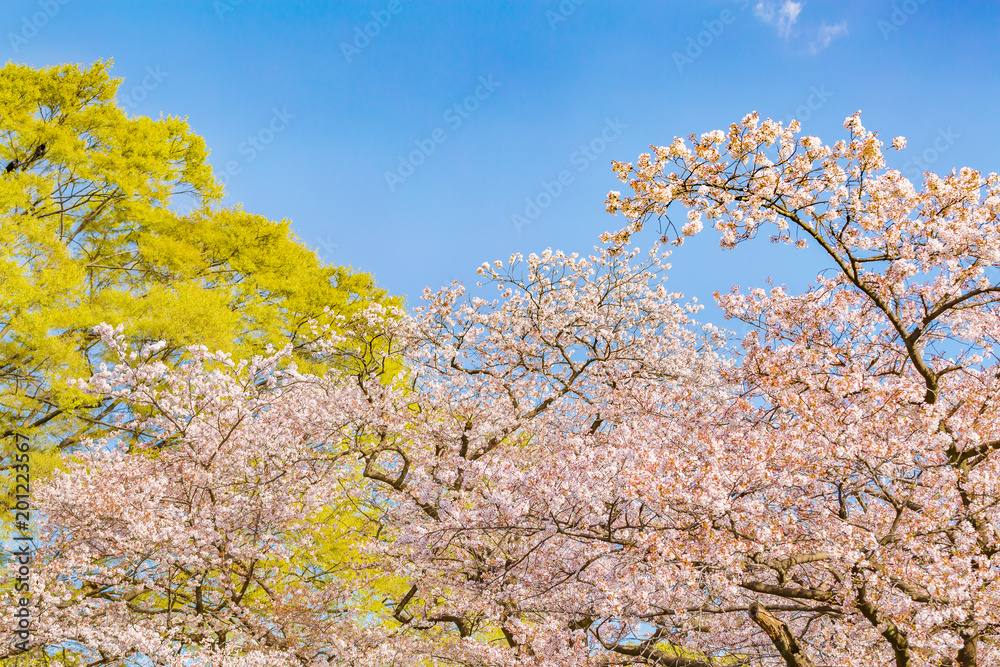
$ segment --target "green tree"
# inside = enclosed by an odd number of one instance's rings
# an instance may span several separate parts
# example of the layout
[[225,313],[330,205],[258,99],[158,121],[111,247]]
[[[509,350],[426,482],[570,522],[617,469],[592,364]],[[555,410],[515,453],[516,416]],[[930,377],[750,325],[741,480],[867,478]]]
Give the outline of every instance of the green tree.
[[[98,62],[88,67],[68,65],[38,69],[9,63],[0,70],[0,272],[0,435],[6,472],[12,473],[10,456],[15,436],[28,437],[32,443],[31,474],[36,478],[49,472],[64,452],[85,437],[100,434],[120,405],[112,399],[94,403],[67,381],[88,376],[108,358],[92,327],[102,322],[119,325],[134,342],[167,341],[158,357],[175,362],[184,346],[197,343],[245,357],[291,343],[299,368],[320,373],[331,360],[307,352],[319,329],[336,328],[369,302],[396,303],[366,274],[324,264],[289,231],[289,224],[218,204],[224,191],[213,175],[205,143],[181,118],[130,117],[114,101],[120,81],[109,76],[110,62]],[[11,477],[3,488],[12,493]]]

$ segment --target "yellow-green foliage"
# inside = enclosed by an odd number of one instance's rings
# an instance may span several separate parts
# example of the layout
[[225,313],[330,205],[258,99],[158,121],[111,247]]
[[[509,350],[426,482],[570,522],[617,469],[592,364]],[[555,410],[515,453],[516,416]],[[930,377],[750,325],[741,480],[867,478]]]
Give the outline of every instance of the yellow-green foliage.
[[79,656],[73,655],[64,650],[55,650],[47,652],[39,647],[28,652],[11,657],[0,659],[0,666],[5,667],[74,667],[83,664]]
[[82,436],[97,433],[112,406],[98,404],[67,385],[66,378],[88,377],[108,355],[91,330],[100,323],[119,324],[135,342],[165,340],[164,360],[176,359],[181,347],[196,343],[232,352],[237,359],[292,342],[300,370],[323,371],[322,363],[304,353],[315,334],[309,322],[331,323],[336,315],[349,316],[370,301],[392,303],[368,275],[320,263],[315,253],[291,235],[288,224],[219,205],[222,189],[213,176],[205,143],[182,118],[129,117],[114,101],[120,80],[109,77],[109,62],[85,67],[67,65],[40,69],[8,63],[0,72],[0,426],[3,455],[9,456],[15,433],[32,438],[32,475],[36,480],[60,460],[42,453],[75,445]]

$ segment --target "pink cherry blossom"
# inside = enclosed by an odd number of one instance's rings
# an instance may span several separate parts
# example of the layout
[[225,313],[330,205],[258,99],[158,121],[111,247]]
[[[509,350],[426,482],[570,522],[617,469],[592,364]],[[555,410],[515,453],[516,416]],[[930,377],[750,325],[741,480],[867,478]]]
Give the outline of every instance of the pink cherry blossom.
[[[676,140],[613,168],[632,193],[610,192],[606,206],[628,222],[589,258],[549,251],[481,266],[482,289],[428,289],[414,313],[374,305],[314,349],[337,369],[323,378],[299,374],[278,355],[239,362],[196,348],[181,371],[149,363],[149,350],[130,353],[110,326],[100,332],[122,360],[85,383],[94,396],[122,396],[130,407],[108,440],[96,442],[35,495],[44,522],[32,580],[37,645],[70,649],[90,663],[124,665],[140,657],[163,665],[474,665],[483,667],[632,665],[971,666],[1000,664],[1000,464],[1000,374],[997,370],[1000,177],[963,169],[914,184],[886,165],[883,143],[853,115],[844,123],[847,138],[830,145],[752,113],[729,129]],[[726,314],[752,327],[741,342],[693,320],[700,307],[665,288],[668,255],[658,246],[643,254],[627,243],[655,219],[673,242],[713,226],[724,249],[751,241],[763,230],[776,242],[819,245],[832,267],[801,295],[779,287],[721,290],[716,298]],[[678,233],[673,214],[687,218]]]

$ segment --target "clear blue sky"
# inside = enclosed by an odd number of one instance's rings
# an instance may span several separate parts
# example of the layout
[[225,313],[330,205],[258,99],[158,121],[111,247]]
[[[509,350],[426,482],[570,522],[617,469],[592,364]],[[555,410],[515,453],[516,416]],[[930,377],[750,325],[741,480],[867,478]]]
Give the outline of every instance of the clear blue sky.
[[[551,248],[587,252],[601,232],[623,224],[602,209],[607,190],[621,188],[609,168],[611,159],[634,161],[638,154],[678,136],[724,128],[752,110],[779,120],[799,116],[805,131],[831,141],[842,136],[842,119],[860,108],[865,125],[887,139],[902,134],[910,140],[895,167],[924,154],[935,172],[966,165],[985,171],[1000,171],[1000,135],[997,131],[1000,3],[980,1],[654,0],[632,3],[589,0],[530,2],[378,0],[371,2],[263,2],[259,0],[3,0],[0,9],[7,59],[38,66],[113,58],[115,75],[124,78],[118,99],[135,114],[184,116],[207,141],[216,172],[228,171],[228,201],[277,219],[289,218],[298,236],[328,260],[373,273],[380,284],[416,304],[423,287],[472,280],[481,262]],[[713,290],[761,283],[766,275],[799,290],[826,264],[816,253],[756,244],[723,254],[710,229],[675,252],[670,286],[709,303]],[[532,213],[526,199],[549,205],[519,230],[511,216]],[[543,197],[545,182],[557,197]],[[702,318],[716,320],[714,306]]]

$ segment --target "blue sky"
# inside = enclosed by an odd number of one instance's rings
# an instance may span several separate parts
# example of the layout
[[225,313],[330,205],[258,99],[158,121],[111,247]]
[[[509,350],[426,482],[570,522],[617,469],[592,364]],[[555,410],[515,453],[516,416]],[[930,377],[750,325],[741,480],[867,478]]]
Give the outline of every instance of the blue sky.
[[[602,232],[623,224],[603,211],[606,193],[621,186],[610,171],[611,159],[633,161],[652,144],[667,144],[674,136],[725,128],[752,110],[776,119],[800,118],[805,132],[832,141],[843,136],[843,119],[860,108],[864,124],[886,138],[905,134],[910,147],[892,158],[910,176],[967,165],[987,172],[1000,170],[1000,136],[997,132],[1000,6],[993,2],[898,1],[667,0],[627,3],[587,0],[520,2],[391,0],[323,2],[265,2],[257,0],[4,0],[0,10],[6,59],[38,66],[113,58],[115,75],[124,78],[118,99],[132,114],[183,116],[208,143],[214,168],[227,182],[228,202],[277,219],[289,218],[298,236],[328,261],[371,272],[382,286],[416,304],[423,287],[475,280],[475,268],[485,261],[552,248],[586,253]],[[763,283],[767,276],[798,291],[828,263],[815,252],[755,243],[724,254],[709,229],[674,253],[669,286],[710,304],[712,291]],[[711,305],[702,319],[718,321]]]

